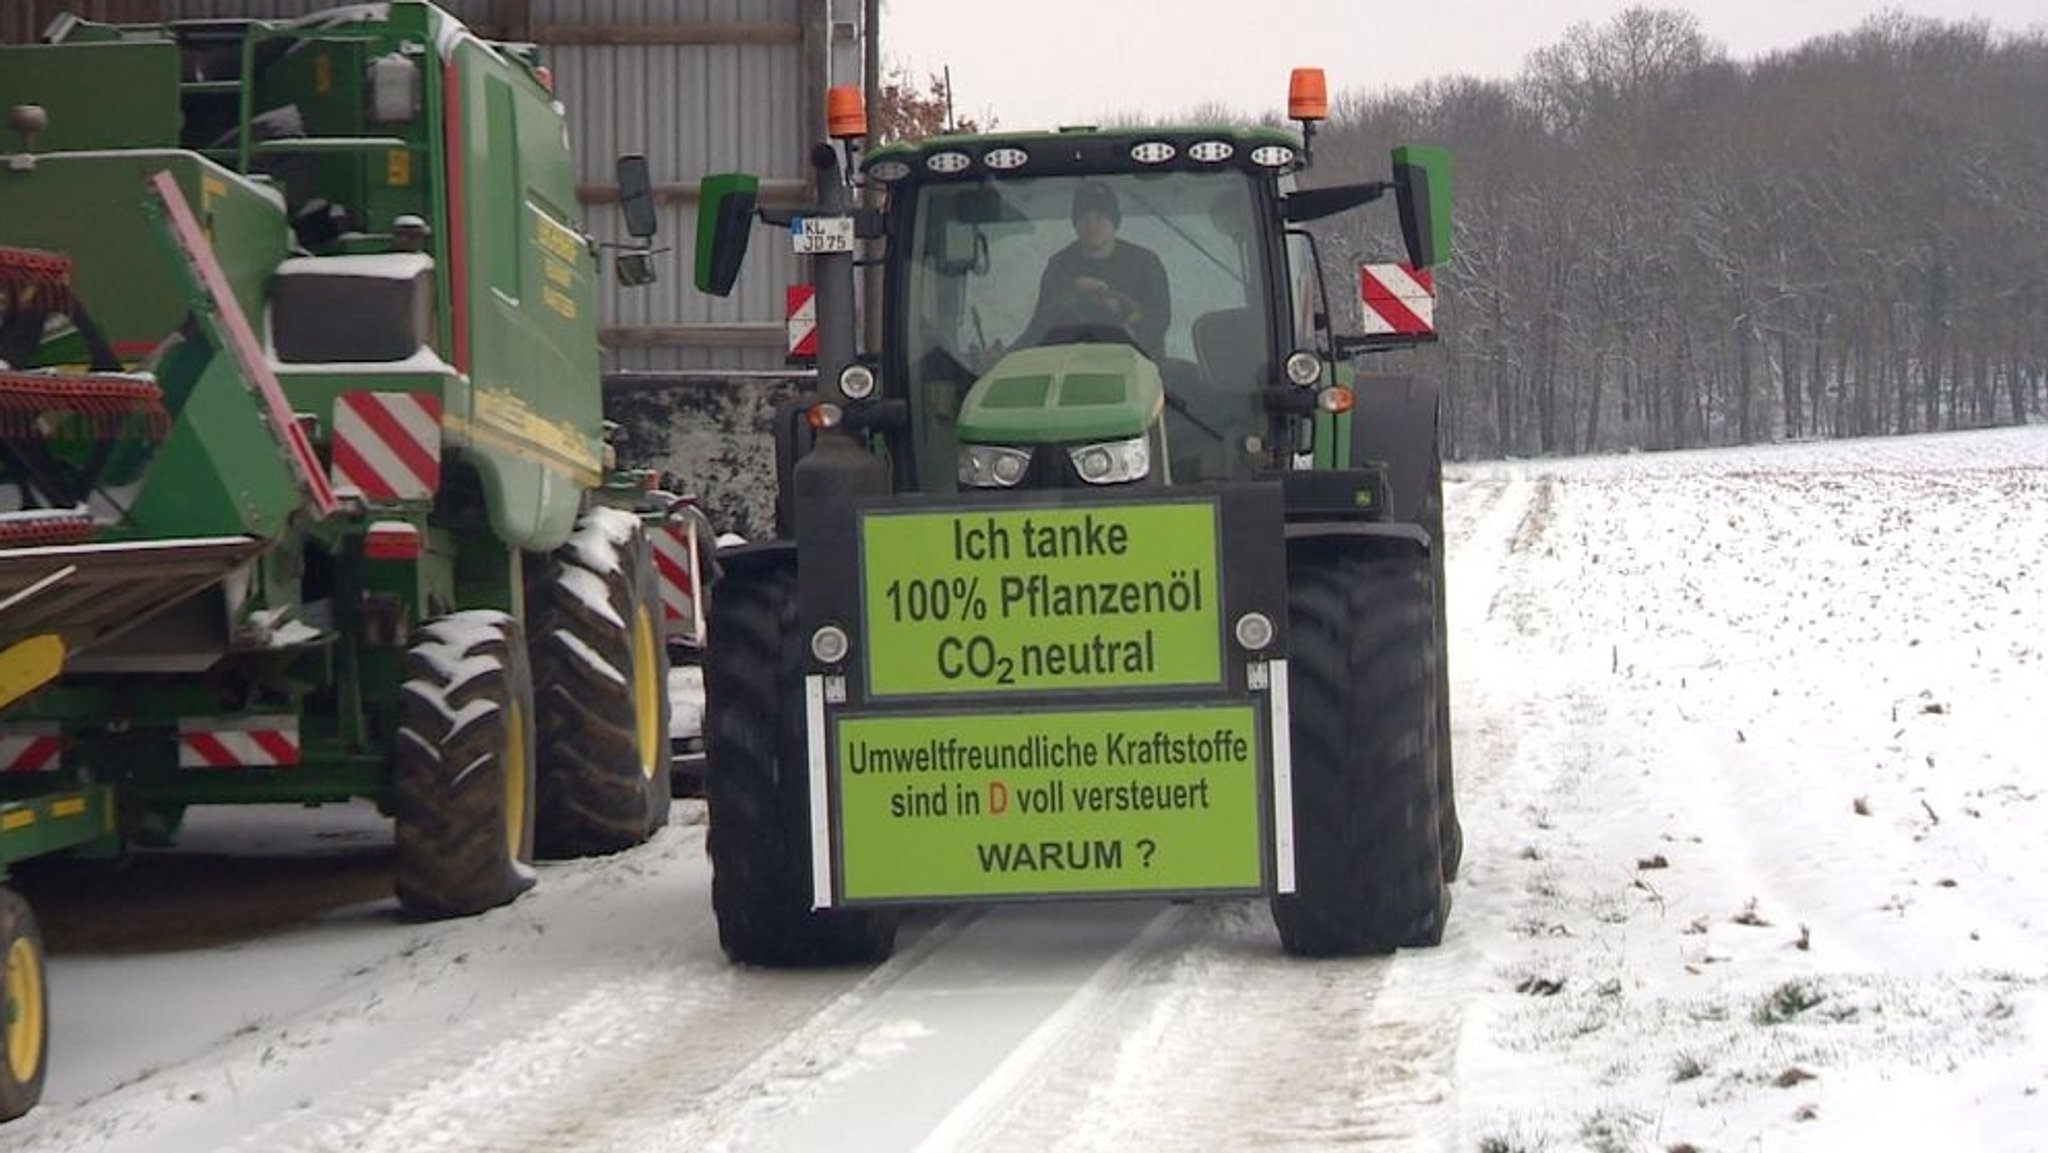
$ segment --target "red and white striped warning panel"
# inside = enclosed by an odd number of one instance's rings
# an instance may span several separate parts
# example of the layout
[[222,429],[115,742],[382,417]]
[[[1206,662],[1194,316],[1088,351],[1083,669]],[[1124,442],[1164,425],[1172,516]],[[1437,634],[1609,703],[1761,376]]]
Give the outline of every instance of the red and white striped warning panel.
[[700,586],[697,543],[698,529],[694,519],[679,519],[660,523],[650,534],[660,584],[665,636],[700,644],[705,628],[702,602],[695,592]]
[[814,358],[817,354],[817,321],[814,288],[806,283],[786,286],[786,309],[789,356],[793,358]]
[[61,764],[61,732],[56,722],[31,722],[0,727],[0,773],[23,774],[55,771]]
[[1366,334],[1429,335],[1434,333],[1434,298],[1432,273],[1426,269],[1416,269],[1406,264],[1369,264],[1360,266],[1360,290],[1362,305],[1362,329]]
[[334,487],[353,487],[372,502],[428,499],[437,491],[440,479],[441,411],[440,398],[431,393],[362,391],[342,393],[335,404],[331,476]]
[[230,715],[180,718],[179,725],[179,767],[193,769],[290,766],[300,762],[300,736],[296,715]]

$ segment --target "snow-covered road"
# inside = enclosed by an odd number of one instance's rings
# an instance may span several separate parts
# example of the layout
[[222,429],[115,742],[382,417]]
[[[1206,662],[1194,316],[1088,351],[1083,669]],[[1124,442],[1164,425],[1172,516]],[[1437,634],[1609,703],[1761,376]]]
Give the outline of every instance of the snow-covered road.
[[[387,900],[347,902],[312,925],[203,948],[52,957],[52,1068],[43,1108],[0,1132],[11,1150],[1055,1150],[1416,1149],[1472,1151],[1856,1148],[2048,1150],[2048,427],[1888,441],[1453,468],[1448,489],[1454,721],[1467,856],[1444,946],[1383,959],[1315,963],[1283,958],[1262,904],[1093,904],[953,910],[914,920],[891,961],[872,969],[776,974],[728,967],[715,944],[700,806],[688,801],[651,845],[611,859],[543,867],[540,886],[513,906],[465,922],[407,925]],[[263,860],[325,854],[374,870],[389,833],[371,812],[346,810],[194,813],[189,849]]]

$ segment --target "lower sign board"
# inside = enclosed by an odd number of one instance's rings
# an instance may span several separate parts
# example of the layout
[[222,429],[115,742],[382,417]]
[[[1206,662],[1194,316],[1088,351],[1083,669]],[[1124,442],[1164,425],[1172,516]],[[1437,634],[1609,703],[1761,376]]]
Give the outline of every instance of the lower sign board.
[[1059,895],[1257,891],[1262,884],[1261,745],[1257,710],[1250,704],[1176,704],[1145,707],[983,713],[842,715],[835,724],[833,773],[841,846],[840,900],[850,902]]

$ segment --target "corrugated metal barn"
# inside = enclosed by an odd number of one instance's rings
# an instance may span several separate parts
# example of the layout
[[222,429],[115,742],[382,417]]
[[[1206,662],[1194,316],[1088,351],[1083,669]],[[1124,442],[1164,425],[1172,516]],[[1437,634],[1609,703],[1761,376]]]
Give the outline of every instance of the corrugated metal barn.
[[[787,206],[808,194],[807,150],[823,133],[823,93],[828,85],[864,83],[865,0],[436,0],[487,38],[538,44],[567,109],[583,182],[579,192],[590,231],[606,241],[623,239],[612,163],[621,152],[644,152],[649,158],[661,212],[660,281],[647,288],[621,290],[607,280],[600,291],[608,369],[618,377],[783,370],[785,360],[784,288],[803,274],[794,255],[760,236],[734,297],[716,301],[694,292],[690,263],[698,182],[705,174],[745,169],[763,178],[763,204]],[[0,4],[0,41],[33,42],[60,12],[105,22],[144,23],[203,18],[287,18],[338,5],[336,0],[7,0]]]

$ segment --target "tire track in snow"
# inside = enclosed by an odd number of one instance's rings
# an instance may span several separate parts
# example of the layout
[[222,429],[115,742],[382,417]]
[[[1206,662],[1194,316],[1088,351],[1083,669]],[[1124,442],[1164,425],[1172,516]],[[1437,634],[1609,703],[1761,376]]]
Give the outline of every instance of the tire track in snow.
[[[1489,619],[1516,608],[1509,598],[1529,599],[1513,576],[1527,561],[1529,550],[1549,518],[1537,516],[1539,506],[1547,506],[1549,486],[1522,477],[1475,473],[1470,480],[1451,480],[1446,484],[1447,583],[1446,594],[1454,673],[1471,659],[1466,652],[1476,646]],[[1454,684],[1454,721],[1458,695]]]
[[640,1149],[667,1151],[799,1150],[837,1147],[855,1133],[863,1150],[950,1149],[1005,1111],[1072,1031],[1094,1016],[1094,1006],[1158,951],[1182,915],[1178,908],[1148,916],[1144,904],[1020,905],[964,910],[876,971],[867,981],[737,1075],[715,1095],[665,1129],[642,1134]]
[[[782,1027],[754,1032],[757,1043],[723,1069],[717,1086],[687,1102],[671,1102],[634,1122],[608,1125],[604,1132],[570,1146],[540,1142],[521,1147],[535,1153],[558,1153],[563,1148],[624,1153],[701,1153],[745,1147],[732,1143],[766,1119],[799,1112],[864,1066],[888,1059],[919,1028],[873,1018],[873,1006],[974,921],[974,912],[956,913],[899,945],[893,957],[870,971],[840,970],[767,974],[781,981],[836,978],[836,995],[812,1000],[806,1013]],[[861,1127],[838,1130],[833,1145],[859,1133],[863,1148],[871,1148]]]
[[711,1093],[779,1028],[794,1027],[837,987],[830,980],[788,988],[771,998],[749,984],[753,975],[720,963],[714,967],[628,974],[599,983],[568,979],[524,997],[388,1070],[373,1083],[339,1095],[308,1116],[288,1116],[244,1142],[240,1149],[313,1153],[390,1150],[588,1150],[642,1147],[631,1135],[659,1122],[677,1102]]
[[549,1153],[713,1148],[726,1121],[766,1101],[783,1101],[808,1093],[786,1070],[814,1063],[821,1035],[857,1011],[951,935],[944,926],[907,941],[894,960],[869,973],[846,969],[796,973],[762,971],[731,965],[717,952],[706,893],[686,926],[688,938],[710,942],[710,956],[678,966],[625,972],[598,982],[570,977],[523,995],[349,1091],[329,1094],[319,1107],[294,1113],[249,1136],[237,1149],[309,1153],[407,1153],[443,1150]]
[[[1600,754],[1590,737],[1606,727],[1604,701],[1578,683],[1574,667],[1543,634],[1542,597],[1547,595],[1545,535],[1555,531],[1560,512],[1553,481],[1514,470],[1489,475],[1483,489],[1448,505],[1463,529],[1453,531],[1448,593],[1453,659],[1453,721],[1467,850],[1445,945],[1417,968],[1419,984],[1458,1006],[1437,1027],[1456,1036],[1442,1079],[1452,1088],[1435,1148],[1471,1150],[1497,1134],[1483,1104],[1479,1113],[1458,1086],[1488,1085],[1480,1097],[1502,1097],[1499,1087],[1525,1080],[1522,1071],[1490,1062],[1505,1015],[1486,1006],[1481,991],[1511,988],[1531,974],[1529,957],[1554,947],[1548,935],[1565,931],[1563,911],[1583,898],[1565,864],[1582,856],[1581,792]],[[1384,990],[1377,999],[1391,1006],[1422,996]]]
[[730,965],[717,948],[706,870],[695,878],[679,920],[682,940],[694,943],[687,957],[650,957],[650,964],[593,980],[588,968],[519,995],[364,1082],[324,1096],[318,1106],[281,1117],[243,1142],[240,1149],[308,1153],[488,1150],[500,1153],[651,1149],[649,1134],[729,1098],[727,1087],[766,1051],[772,1051],[886,975],[837,970],[795,974],[763,972]]
[[956,1147],[978,1153],[1049,1150],[1072,1153],[1238,1149],[1323,1150],[1338,1147],[1448,1150],[1450,1082],[1457,1033],[1454,1005],[1433,996],[1389,1000],[1388,989],[1423,987],[1432,968],[1458,970],[1457,947],[1378,958],[1317,961],[1282,955],[1263,900],[1199,906],[1160,945],[1091,1007],[1082,1025],[1040,1056],[1030,1086],[993,1125]]
[[[544,884],[513,905],[473,918],[427,925],[394,940],[393,951],[341,977],[317,1002],[276,1019],[254,1022],[172,1066],[146,1070],[122,1088],[64,1111],[38,1111],[29,1130],[10,1131],[10,1153],[101,1149],[298,1151],[515,1147],[492,1124],[501,1119],[546,1131],[550,1113],[574,1116],[589,1101],[603,1102],[622,1062],[673,1039],[678,1026],[703,1041],[704,1067],[676,1061],[667,1068],[667,1085],[716,1085],[724,1068],[774,1037],[776,1000],[758,997],[720,954],[711,920],[702,827],[676,827],[631,853],[543,868]],[[471,1124],[472,1116],[514,1097],[513,1105]],[[594,948],[607,958],[595,967],[587,959]],[[232,960],[223,962],[223,979],[232,981]]]
[[[400,1059],[324,1091],[249,1132],[233,1149],[281,1153],[353,1150],[513,1149],[527,1131],[547,1131],[588,1109],[604,1110],[637,1061],[681,1026],[704,1040],[704,1054],[724,1053],[723,1036],[735,1031],[729,1007],[745,999],[738,974],[717,952],[706,884],[700,874],[689,885],[672,927],[684,950],[633,948],[617,957],[617,973],[593,979],[589,966],[578,962],[561,977],[523,988],[484,1006],[472,1000],[449,1018],[453,1025]],[[548,906],[585,905],[593,894],[625,883],[640,884],[661,865],[702,857],[702,826],[671,830],[659,853],[643,849],[582,863],[548,878],[535,897],[506,911],[531,917],[535,934],[575,934],[580,926],[569,916],[548,917]],[[342,1009],[311,1029],[324,1049],[347,1051],[351,1037],[375,1027]],[[400,995],[381,1008],[383,1016],[447,1012],[440,1003]],[[668,1069],[672,1084],[685,1089],[705,1072],[682,1062]]]

